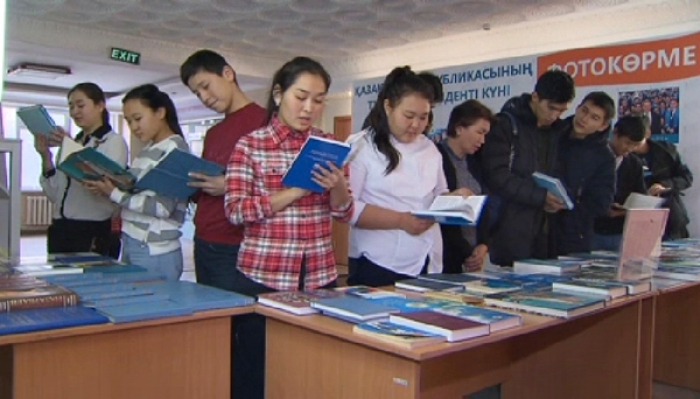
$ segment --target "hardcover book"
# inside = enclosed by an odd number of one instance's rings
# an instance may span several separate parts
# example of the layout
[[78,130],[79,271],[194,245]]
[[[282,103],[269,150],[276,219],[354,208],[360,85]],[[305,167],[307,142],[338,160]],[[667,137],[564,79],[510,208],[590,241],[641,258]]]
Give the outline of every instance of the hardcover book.
[[91,147],[85,147],[66,136],[63,140],[59,154],[59,159],[57,163],[57,168],[73,179],[80,181],[88,180],[89,181],[101,180],[103,177],[109,179],[113,185],[121,190],[127,191],[132,189],[135,181],[135,177],[119,164],[95,149]]
[[449,305],[433,309],[435,312],[447,314],[473,321],[479,323],[488,325],[490,332],[494,332],[515,327],[522,325],[522,316],[516,314],[480,307],[465,305]]
[[464,291],[464,286],[451,283],[447,283],[439,281],[428,280],[417,278],[413,279],[408,279],[395,282],[395,287],[401,289],[419,292],[436,291],[451,291],[455,292]]
[[478,323],[467,319],[433,311],[429,310],[425,311],[403,314],[392,314],[389,319],[390,322],[427,332],[440,335],[446,337],[448,342],[454,342],[489,334],[489,326],[486,324]]
[[353,332],[357,334],[366,336],[407,349],[412,349],[446,341],[443,336],[400,325],[386,321],[371,321],[353,325]]
[[361,298],[370,299],[376,299],[388,297],[396,297],[405,298],[404,294],[393,291],[383,290],[378,288],[361,285],[356,286],[340,287],[334,289],[337,291],[347,295],[356,296]]
[[350,145],[346,143],[342,142],[315,136],[309,136],[307,140],[295,158],[283,177],[282,184],[288,187],[295,187],[309,190],[315,192],[320,193],[325,190],[312,179],[312,172],[316,165],[320,165],[328,169],[328,162],[332,162],[336,167],[341,168],[344,164],[350,152]]
[[398,312],[398,309],[382,305],[370,300],[348,296],[340,296],[342,297],[322,299],[312,301],[311,306],[315,309],[322,311],[324,315],[337,316],[345,320],[351,320],[357,322],[366,321],[388,317],[392,313]]
[[143,302],[118,306],[96,307],[95,309],[107,317],[114,323],[123,323],[168,317],[180,316],[193,314],[193,309],[188,306],[180,304],[169,299],[165,300],[152,302]]
[[543,273],[560,275],[579,271],[582,262],[578,260],[554,259],[526,259],[522,260],[518,260],[513,263],[513,269],[516,274],[526,274]]
[[428,210],[412,211],[411,213],[418,217],[431,219],[440,224],[451,225],[473,226],[477,224],[484,204],[486,203],[487,196],[470,196],[465,198],[461,196],[437,196]]
[[169,296],[170,301],[190,308],[195,312],[208,310],[241,307],[251,305],[255,302],[254,298],[246,296],[233,292],[188,281],[170,281],[147,284],[141,286],[151,290],[158,294],[165,294]]
[[45,330],[106,323],[109,321],[106,317],[90,309],[80,306],[71,306],[73,307],[59,308],[32,309],[6,313],[0,313],[0,335],[14,334]]
[[75,306],[78,302],[78,296],[72,291],[66,288],[41,282],[33,286],[29,286],[23,282],[21,288],[7,288],[0,290],[0,312],[9,312],[14,310],[57,307]]
[[166,154],[152,169],[148,170],[144,176],[136,181],[135,186],[136,190],[151,190],[161,195],[174,198],[187,199],[196,193],[198,188],[188,186],[188,183],[198,181],[188,175],[193,172],[211,176],[216,176],[221,175],[225,172],[225,168],[218,164],[196,156],[188,152],[179,149],[175,149]]
[[32,135],[41,135],[49,137],[52,131],[56,129],[57,125],[43,105],[33,105],[19,108],[16,113],[17,115],[22,121]]
[[544,188],[551,193],[562,200],[565,204],[566,208],[570,210],[574,208],[574,204],[569,196],[567,191],[565,187],[561,181],[557,178],[549,176],[545,174],[538,172],[534,172],[532,176],[537,186]]
[[485,304],[492,306],[556,317],[565,318],[569,318],[590,312],[605,307],[606,300],[607,298],[599,296],[589,296],[569,294],[555,292],[550,288],[546,288],[530,289],[526,288],[519,291],[509,293],[489,295],[485,297]]
[[606,281],[589,279],[587,280],[573,279],[569,281],[556,282],[552,284],[553,291],[557,292],[578,294],[577,293],[592,295],[604,296],[613,299],[619,298],[627,295],[627,287],[614,283]]
[[312,301],[324,298],[331,298],[345,295],[341,292],[336,292],[328,290],[316,290],[304,292],[300,291],[276,292],[258,295],[258,303],[267,306],[298,315],[303,315],[314,314],[320,312],[311,306]]
[[54,263],[55,264],[33,265],[20,265],[15,267],[15,271],[23,274],[35,276],[64,275],[67,274],[83,274],[83,269],[70,264]]
[[653,196],[634,193],[630,193],[622,207],[627,210],[634,209],[654,209],[658,208],[662,206],[666,199],[662,197]]

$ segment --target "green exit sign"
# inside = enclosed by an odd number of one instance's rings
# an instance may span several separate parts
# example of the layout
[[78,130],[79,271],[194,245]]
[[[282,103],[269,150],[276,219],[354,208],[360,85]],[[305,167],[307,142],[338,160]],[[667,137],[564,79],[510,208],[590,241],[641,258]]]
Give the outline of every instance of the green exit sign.
[[112,47],[110,50],[110,59],[131,64],[138,65],[140,64],[140,60],[141,54],[137,52],[132,51],[119,48]]

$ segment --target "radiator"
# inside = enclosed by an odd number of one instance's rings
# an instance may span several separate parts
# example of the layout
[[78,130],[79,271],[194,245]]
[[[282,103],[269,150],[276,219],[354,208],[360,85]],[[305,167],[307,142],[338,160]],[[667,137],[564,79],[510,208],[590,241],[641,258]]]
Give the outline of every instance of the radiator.
[[47,226],[51,224],[53,212],[53,205],[46,196],[28,196],[27,199],[26,218],[25,218],[27,226]]

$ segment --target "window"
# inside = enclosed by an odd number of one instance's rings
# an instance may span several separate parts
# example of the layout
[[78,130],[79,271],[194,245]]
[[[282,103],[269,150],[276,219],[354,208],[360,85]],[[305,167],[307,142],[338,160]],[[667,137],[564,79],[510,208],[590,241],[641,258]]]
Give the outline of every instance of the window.
[[[2,109],[3,131],[6,138],[20,139],[22,142],[21,146],[22,164],[21,168],[22,174],[21,185],[22,183],[22,191],[42,191],[39,183],[39,179],[42,170],[41,165],[41,158],[34,148],[34,138],[21,121],[16,116],[17,106],[9,106],[3,105]],[[61,126],[65,129],[69,129],[68,124],[70,120],[66,111],[52,109],[48,109],[50,115],[58,126]],[[51,150],[55,156],[56,150],[55,148]]]

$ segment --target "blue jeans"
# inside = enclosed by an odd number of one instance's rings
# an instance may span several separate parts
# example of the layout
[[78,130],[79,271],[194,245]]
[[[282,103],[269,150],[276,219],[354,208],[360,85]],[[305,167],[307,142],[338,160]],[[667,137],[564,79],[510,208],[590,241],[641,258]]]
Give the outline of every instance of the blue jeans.
[[124,243],[122,259],[125,263],[141,266],[154,273],[164,275],[168,281],[176,281],[180,279],[183,269],[183,257],[181,248],[170,252],[158,255],[151,255],[147,244],[134,239],[124,233],[122,238]]
[[240,245],[235,245],[214,243],[194,237],[194,252],[195,272],[197,283],[231,291],[241,292],[237,289],[236,282],[237,272],[236,268],[237,264],[237,259]]
[[593,241],[593,250],[605,250],[612,251],[616,252],[620,250],[622,235],[608,235],[594,234]]

